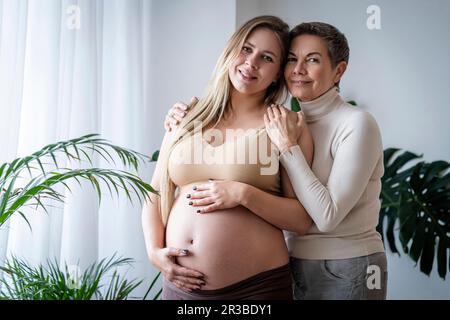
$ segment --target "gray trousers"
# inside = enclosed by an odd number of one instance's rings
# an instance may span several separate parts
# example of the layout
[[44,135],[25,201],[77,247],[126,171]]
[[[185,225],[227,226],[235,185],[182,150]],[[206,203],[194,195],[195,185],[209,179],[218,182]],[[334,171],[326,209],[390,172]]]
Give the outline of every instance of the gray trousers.
[[290,262],[293,277],[294,297],[295,300],[382,300],[386,299],[387,287],[387,262],[385,252],[381,252],[365,256],[347,259],[329,260],[313,260],[299,259],[291,257]]

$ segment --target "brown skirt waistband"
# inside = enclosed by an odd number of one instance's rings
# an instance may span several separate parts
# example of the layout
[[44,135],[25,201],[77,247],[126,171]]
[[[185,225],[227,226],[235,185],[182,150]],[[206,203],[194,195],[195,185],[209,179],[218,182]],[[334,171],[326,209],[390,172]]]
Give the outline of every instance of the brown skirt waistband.
[[196,290],[189,292],[180,289],[170,282],[164,279],[163,284],[163,300],[243,300],[247,299],[258,300],[270,300],[274,299],[292,300],[291,274],[289,264],[280,267],[262,272],[238,282],[222,288],[210,290]]

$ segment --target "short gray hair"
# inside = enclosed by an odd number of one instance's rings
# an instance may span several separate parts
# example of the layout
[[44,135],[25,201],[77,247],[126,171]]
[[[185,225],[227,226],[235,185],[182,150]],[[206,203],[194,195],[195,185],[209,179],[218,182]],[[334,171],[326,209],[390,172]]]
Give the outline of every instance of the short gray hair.
[[328,50],[328,54],[333,68],[337,66],[341,61],[348,63],[349,59],[349,48],[347,40],[344,34],[340,32],[337,28],[329,24],[321,22],[308,22],[306,23],[302,23],[293,28],[290,32],[290,37],[291,41],[298,36],[305,34],[317,36],[324,40],[327,44]]

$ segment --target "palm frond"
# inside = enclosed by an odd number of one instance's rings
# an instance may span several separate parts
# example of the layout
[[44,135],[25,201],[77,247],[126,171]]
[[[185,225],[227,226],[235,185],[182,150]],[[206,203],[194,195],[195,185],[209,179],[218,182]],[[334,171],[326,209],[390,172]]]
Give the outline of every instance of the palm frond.
[[[0,299],[9,300],[119,300],[128,299],[133,291],[143,282],[135,279],[130,281],[118,273],[117,268],[131,264],[133,260],[129,258],[122,258],[114,256],[104,259],[91,265],[81,274],[73,274],[67,264],[60,268],[56,260],[48,260],[45,266],[41,265],[32,268],[26,261],[13,257],[7,260],[5,264],[0,270],[4,272],[5,276],[0,279]],[[108,275],[113,271],[112,276]]]
[[[99,196],[99,202],[101,199],[101,188],[97,178],[101,179],[104,183],[113,185],[115,189],[123,189],[126,193],[130,201],[132,201],[131,195],[129,189],[132,189],[140,202],[144,199],[148,198],[148,192],[157,193],[150,185],[143,181],[137,176],[131,173],[125,171],[108,169],[91,168],[87,169],[68,170],[64,172],[50,172],[44,175],[34,178],[18,195],[14,197],[14,201],[8,206],[0,203],[0,218],[0,226],[15,212],[32,199],[40,198],[43,194],[57,201],[63,201],[62,195],[53,189],[52,186],[62,183],[63,181],[75,178],[80,178],[91,183]],[[10,192],[9,189],[5,194],[8,196]],[[112,190],[110,185],[108,190]],[[8,197],[4,197],[6,200]]]
[[[55,190],[54,186],[61,184],[67,189],[71,191],[67,182],[75,179],[81,186],[81,180],[89,181],[96,192],[100,203],[102,196],[102,186],[106,186],[112,196],[114,190],[118,196],[121,189],[125,193],[128,199],[132,202],[132,194],[136,195],[141,205],[143,200],[148,198],[148,193],[157,193],[152,187],[140,179],[137,175],[121,170],[95,168],[85,169],[72,169],[62,168],[58,162],[58,155],[62,155],[70,161],[87,161],[92,165],[93,154],[101,155],[109,164],[115,163],[113,155],[117,156],[125,167],[134,169],[137,173],[139,163],[155,161],[155,153],[152,157],[148,157],[138,152],[111,144],[106,140],[99,138],[97,134],[90,134],[78,138],[47,145],[38,151],[29,156],[15,159],[10,163],[0,165],[0,226],[13,214],[23,207],[32,204],[31,200],[35,200],[33,204],[46,210],[46,204],[43,200],[53,200],[59,202],[64,202],[64,195]],[[30,178],[26,185],[19,188],[15,186],[23,170],[27,170]],[[32,169],[40,173],[33,175]]]

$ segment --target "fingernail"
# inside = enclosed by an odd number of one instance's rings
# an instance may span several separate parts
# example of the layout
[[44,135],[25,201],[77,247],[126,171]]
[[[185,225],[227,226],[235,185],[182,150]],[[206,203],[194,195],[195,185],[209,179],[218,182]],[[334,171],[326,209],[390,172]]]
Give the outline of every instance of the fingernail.
[[187,198],[191,198],[191,194],[187,194],[186,197]]
[[191,201],[190,200],[189,205],[193,205],[193,202]]
[[193,190],[197,190],[197,186],[193,186]]

